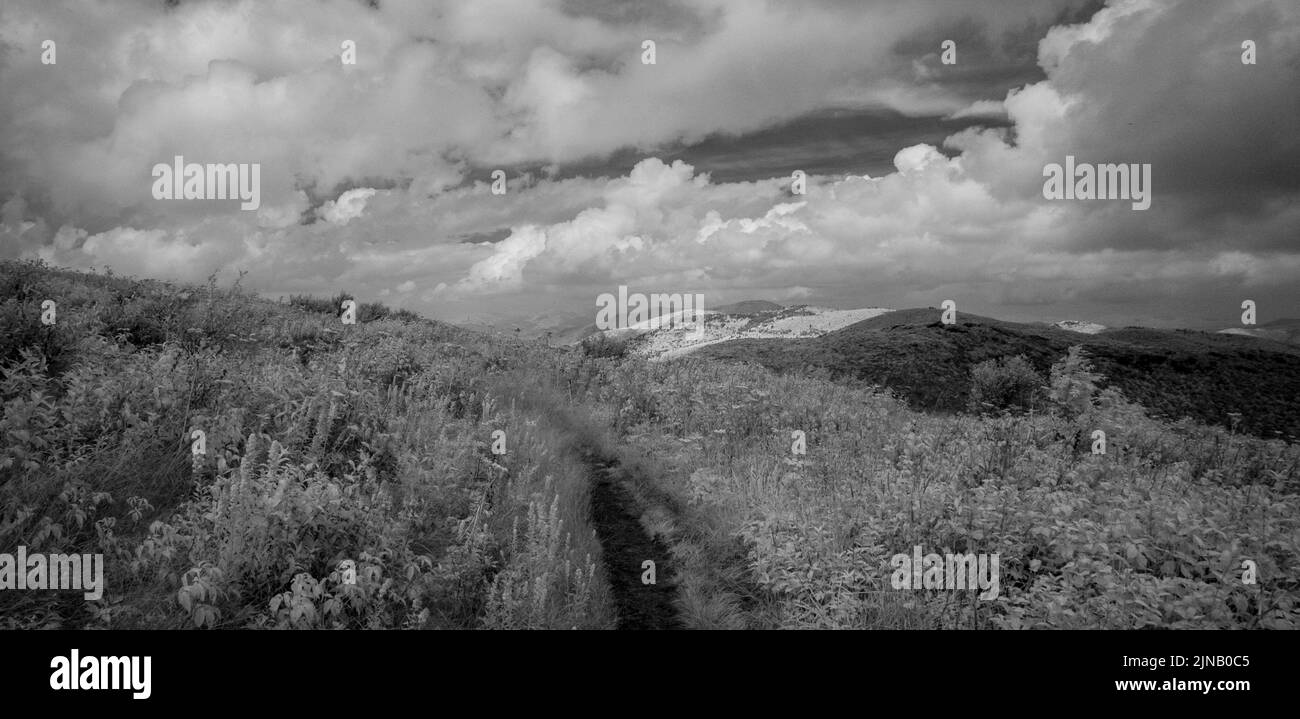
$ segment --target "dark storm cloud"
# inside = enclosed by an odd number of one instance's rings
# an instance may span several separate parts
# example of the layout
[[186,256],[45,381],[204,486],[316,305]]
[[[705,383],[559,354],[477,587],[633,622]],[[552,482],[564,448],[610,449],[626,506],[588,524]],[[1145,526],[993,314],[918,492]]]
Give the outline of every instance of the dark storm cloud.
[[899,148],[919,143],[941,144],[946,137],[966,127],[1004,125],[998,120],[951,120],[940,117],[911,117],[888,109],[835,109],[812,114],[762,130],[738,135],[713,135],[690,145],[676,143],[647,149],[625,148],[597,161],[568,164],[558,169],[557,177],[613,177],[625,175],[645,156],[655,156],[667,162],[682,160],[717,182],[740,182],[788,176],[797,169],[809,175],[880,175],[894,170],[893,159]]
[[[1284,219],[1284,205],[1293,204],[1300,187],[1300,57],[1300,34],[1296,32],[1297,7],[1294,3],[1256,2],[1252,3],[1178,3],[1174,12],[1136,11],[1117,22],[1110,45],[1073,44],[1053,74],[1053,85],[1081,98],[1072,108],[1072,122],[1055,144],[1056,151],[1098,161],[1151,163],[1158,200],[1148,221],[1158,231],[1139,235],[1137,246],[1186,246],[1188,242],[1275,250],[1295,247],[1294,225],[1268,223],[1268,218]],[[1258,46],[1259,65],[1241,63],[1243,40],[1253,40]]]
[[[655,3],[541,0],[361,3],[350,0],[182,3],[167,11],[152,1],[68,6],[21,0],[0,5],[0,253],[200,282],[214,269],[251,269],[247,283],[271,292],[351,289],[440,316],[509,316],[547,302],[587,307],[591,290],[622,281],[698,287],[739,299],[761,288],[769,297],[839,304],[933,305],[941,292],[990,314],[1073,309],[1139,317],[1217,317],[1234,293],[1273,308],[1297,304],[1297,78],[1300,5],[1279,0],[1119,0],[1105,9],[1086,1],[907,2],[704,0]],[[217,202],[163,202],[150,197],[149,167],[175,153],[197,161],[260,162],[264,172],[261,208],[246,213]],[[1152,163],[1152,208],[1135,213],[1124,203],[1053,202],[1042,198],[1043,166],[1068,154],[1093,162]],[[359,63],[344,68],[337,54],[344,38],[358,43]],[[39,64],[41,41],[58,38],[59,64]],[[507,170],[510,191],[497,197],[488,190],[494,169]],[[790,172],[809,172],[809,195],[791,196]],[[1258,65],[1240,63],[1242,39],[1258,43]],[[641,43],[658,42],[658,65],[640,64]],[[956,41],[958,64],[941,64],[939,42]]]

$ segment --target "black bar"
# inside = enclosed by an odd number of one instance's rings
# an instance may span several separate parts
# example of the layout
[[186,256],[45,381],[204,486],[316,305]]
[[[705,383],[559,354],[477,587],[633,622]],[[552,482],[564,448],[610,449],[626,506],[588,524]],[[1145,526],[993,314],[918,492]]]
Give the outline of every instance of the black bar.
[[[441,713],[462,700],[496,708],[517,702],[522,710],[541,699],[548,712],[607,693],[617,707],[621,695],[631,705],[651,697],[675,706],[705,687],[737,704],[792,700],[805,711],[822,703],[880,701],[880,711],[896,702],[929,712],[997,706],[1020,711],[1031,708],[1184,707],[1226,701],[1242,706],[1285,699],[1294,683],[1294,636],[1278,632],[605,632],[202,632],[53,631],[0,633],[0,689],[6,699],[49,708],[110,706],[141,709],[226,706],[243,710],[265,705],[331,709],[429,702],[430,712]],[[151,656],[150,697],[132,700],[130,690],[53,690],[51,660],[76,648],[81,656]],[[1174,688],[1117,691],[1117,680],[1249,681],[1249,688],[1187,691]],[[1207,657],[1224,657],[1225,666],[1197,667]],[[1149,669],[1136,658],[1161,658],[1164,665]],[[1186,657],[1187,666],[1170,666],[1170,656]]]

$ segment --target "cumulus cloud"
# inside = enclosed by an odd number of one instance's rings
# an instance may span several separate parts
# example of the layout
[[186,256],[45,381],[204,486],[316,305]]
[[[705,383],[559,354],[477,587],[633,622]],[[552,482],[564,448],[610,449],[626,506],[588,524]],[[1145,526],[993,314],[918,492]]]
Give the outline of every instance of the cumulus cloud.
[[[754,296],[842,305],[934,305],[951,296],[967,309],[1030,317],[1045,305],[1077,309],[1103,321],[1229,316],[1244,292],[1273,306],[1297,305],[1300,118],[1300,8],[1282,0],[1117,0],[1099,11],[1089,3],[885,3],[722,0],[653,4],[653,10],[597,0],[362,4],[349,1],[244,2],[183,4],[167,13],[146,2],[68,13],[37,2],[6,3],[0,11],[0,80],[13,91],[0,109],[0,252],[78,266],[112,265],[126,272],[199,280],[215,269],[251,269],[249,282],[269,292],[393,292],[414,309],[450,319],[528,315],[541,301],[587,308],[591,295],[621,284],[716,293],[711,305]],[[714,182],[708,165],[655,156],[658,145],[724,136],[739,144],[786,120],[849,105],[933,118],[1001,118],[1000,126],[965,128],[942,141],[898,144],[891,173],[810,176],[807,196],[791,197],[789,174],[742,182]],[[194,162],[261,162],[264,206],[255,214],[215,202],[156,202],[149,195],[148,167],[177,153]],[[1150,211],[1132,212],[1127,203],[1044,201],[1042,168],[1069,155],[1091,162],[1152,163],[1154,199]],[[632,149],[649,156],[615,178],[563,176],[563,168]],[[546,167],[541,178],[514,171],[505,196],[488,191],[488,169]],[[59,65],[40,66],[35,49],[48,34],[60,37]],[[949,71],[937,62],[938,42],[951,37],[958,41],[959,66]],[[358,65],[342,66],[337,51],[344,38],[358,43]],[[643,39],[658,42],[658,65],[639,64]],[[1258,44],[1258,64],[1240,63],[1242,39]]]
[[[60,217],[97,232],[113,224],[154,224],[193,208],[152,203],[146,178],[151,165],[180,153],[197,162],[261,162],[267,202],[283,203],[304,185],[326,191],[373,176],[411,181],[464,159],[480,165],[534,161],[565,162],[616,150],[721,132],[742,132],[818,109],[837,99],[916,111],[964,106],[961,93],[934,81],[912,85],[911,58],[896,54],[897,40],[970,15],[980,19],[978,36],[995,36],[1023,22],[990,3],[973,4],[957,17],[946,3],[909,4],[866,13],[835,3],[756,3],[740,0],[669,3],[664,10],[631,12],[619,2],[559,2],[555,0],[387,1],[372,7],[354,0],[183,2],[173,8],[143,1],[70,8],[21,0],[0,7],[0,80],[9,91],[0,114],[1,192],[36,196]],[[1079,2],[1013,2],[1030,18],[1048,16]],[[645,38],[659,42],[658,65],[640,65],[640,47]],[[59,44],[57,65],[40,64],[40,43],[50,38]],[[339,62],[344,39],[356,43],[357,64]]]
[[[1001,104],[1015,130],[969,130],[949,139],[955,158],[924,144],[901,149],[895,157],[896,172],[877,179],[822,180],[801,203],[785,203],[775,183],[748,188],[771,205],[761,214],[723,216],[716,205],[725,190],[648,160],[606,197],[605,207],[548,229],[528,228],[537,250],[527,262],[542,283],[547,272],[618,248],[618,262],[590,273],[613,282],[638,277],[713,288],[770,286],[773,281],[836,288],[822,295],[859,303],[881,295],[937,305],[939,292],[959,293],[980,307],[1080,301],[1099,311],[1110,298],[1131,306],[1135,292],[1156,312],[1187,292],[1189,304],[1217,302],[1230,310],[1239,300],[1222,300],[1221,293],[1265,292],[1278,312],[1295,311],[1294,285],[1300,260],[1295,244],[1297,172],[1295,94],[1284,89],[1295,81],[1297,11],[1279,4],[1253,3],[1201,5],[1135,0],[1101,11],[1088,23],[1051,30],[1041,44],[1040,57],[1049,79],[1012,91]],[[1042,200],[1042,168],[1070,154],[1096,162],[1152,163],[1156,180],[1153,209],[1134,213],[1126,203],[1089,202],[1055,203]],[[1267,48],[1281,67],[1241,65],[1239,38],[1248,35]],[[676,198],[650,190],[664,182],[695,187],[691,194]],[[1206,46],[1184,40],[1190,27],[1222,56],[1204,60]],[[1173,75],[1131,71],[1145,57]],[[589,237],[584,243],[545,244],[547,238]],[[1252,107],[1250,120],[1236,121],[1242,107]],[[574,245],[584,247],[584,256],[569,256]]]
[[360,216],[365,208],[367,200],[375,194],[376,190],[372,188],[359,188],[344,192],[336,201],[329,201],[319,210],[319,214],[324,220],[336,224],[346,224],[350,220]]

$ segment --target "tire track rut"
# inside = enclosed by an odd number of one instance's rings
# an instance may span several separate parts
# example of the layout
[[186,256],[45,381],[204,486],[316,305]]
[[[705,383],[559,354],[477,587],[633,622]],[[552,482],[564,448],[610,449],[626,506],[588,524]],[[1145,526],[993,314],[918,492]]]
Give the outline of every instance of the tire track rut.
[[[591,481],[591,509],[592,521],[602,548],[603,561],[617,612],[619,629],[681,629],[675,604],[676,587],[670,563],[670,553],[663,542],[647,534],[638,519],[640,515],[635,498],[622,484],[626,473],[617,461],[585,453]],[[642,563],[646,560],[655,561],[656,584],[642,584]]]

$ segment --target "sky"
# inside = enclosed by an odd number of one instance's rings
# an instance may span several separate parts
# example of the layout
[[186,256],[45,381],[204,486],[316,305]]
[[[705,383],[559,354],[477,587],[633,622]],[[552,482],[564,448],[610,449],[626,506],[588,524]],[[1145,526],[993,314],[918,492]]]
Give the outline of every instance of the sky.
[[[597,296],[626,284],[631,291],[704,293],[706,308],[748,299],[838,307],[936,307],[949,298],[962,310],[1012,320],[1083,319],[1113,325],[1224,327],[1239,324],[1243,299],[1257,302],[1259,321],[1300,316],[1300,7],[1294,0],[923,0],[910,2],[733,0],[371,0],[76,2],[6,0],[0,7],[0,258],[42,259],[53,265],[196,283],[212,275],[271,297],[345,292],[447,321],[538,328],[594,319]],[[1152,205],[1140,212],[1123,200],[1053,200],[1043,197],[1044,167],[1070,156],[1082,163],[1150,164]],[[242,211],[239,201],[155,199],[153,168],[177,155],[196,163],[258,163],[261,205]],[[805,194],[791,191],[796,170],[808,176]],[[504,195],[491,192],[496,169],[507,177]],[[344,42],[355,43],[356,64],[341,61]],[[655,63],[643,62],[646,40],[655,42]],[[944,41],[952,41],[955,63],[942,62]],[[1242,62],[1246,41],[1254,44],[1254,63]]]

